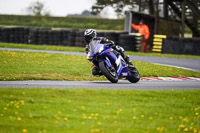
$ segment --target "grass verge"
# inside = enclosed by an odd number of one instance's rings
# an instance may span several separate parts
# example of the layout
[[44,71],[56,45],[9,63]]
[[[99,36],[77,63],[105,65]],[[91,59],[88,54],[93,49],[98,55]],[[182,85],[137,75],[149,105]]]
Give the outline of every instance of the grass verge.
[[90,89],[40,89],[42,88],[34,89],[14,89],[7,88],[3,89],[0,89],[0,126],[1,128],[0,133],[6,133],[4,132],[15,133],[28,132],[53,133],[61,133],[65,132],[78,133],[109,133],[113,132],[124,133],[142,133],[147,132],[151,133],[168,132],[166,133],[200,132],[200,97],[199,99],[200,91],[198,90],[123,90]]
[[[85,52],[85,48],[81,47],[73,47],[57,46],[41,45],[26,44],[22,44],[6,43],[0,43],[0,47],[11,48],[16,48],[29,49],[46,50],[63,51],[80,52]],[[200,56],[188,55],[181,55],[169,54],[153,53],[146,53],[136,52],[126,51],[126,54],[130,55],[143,56],[155,56],[160,57],[177,58],[185,58],[200,59]]]
[[[4,51],[0,51],[0,80],[33,80],[31,79],[38,80],[64,80],[81,81],[106,80],[103,76],[99,78],[92,76],[91,72],[93,68],[89,67],[93,64],[87,62],[86,57],[71,55],[56,54],[42,53],[22,52]],[[145,77],[154,76],[154,77],[161,76],[167,77],[172,76],[181,76],[196,77],[200,76],[200,72],[196,72],[177,68],[157,65],[155,64],[140,62],[136,61],[132,63],[134,64],[138,70],[141,76]]]
[[0,47],[5,48],[14,48],[29,49],[42,50],[46,50],[59,51],[63,51],[78,52],[85,52],[85,48],[79,47],[72,47],[58,46],[42,45],[25,44],[20,44],[10,43],[0,43]]

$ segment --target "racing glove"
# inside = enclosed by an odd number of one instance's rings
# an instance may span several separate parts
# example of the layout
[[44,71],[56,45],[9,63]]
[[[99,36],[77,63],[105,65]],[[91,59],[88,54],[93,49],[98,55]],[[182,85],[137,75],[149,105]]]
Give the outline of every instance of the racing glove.
[[87,45],[86,44],[85,51],[86,49],[86,54],[88,54],[89,50],[89,46]]

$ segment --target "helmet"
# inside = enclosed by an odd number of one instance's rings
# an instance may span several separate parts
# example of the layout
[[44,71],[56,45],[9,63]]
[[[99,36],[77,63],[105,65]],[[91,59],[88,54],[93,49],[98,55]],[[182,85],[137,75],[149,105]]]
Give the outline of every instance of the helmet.
[[84,32],[84,36],[87,43],[88,43],[92,40],[91,39],[95,38],[97,34],[95,29],[88,29]]

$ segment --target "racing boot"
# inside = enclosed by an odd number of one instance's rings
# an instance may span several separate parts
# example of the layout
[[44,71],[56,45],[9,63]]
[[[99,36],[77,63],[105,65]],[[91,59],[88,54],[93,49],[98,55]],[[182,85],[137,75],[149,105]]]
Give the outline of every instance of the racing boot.
[[134,64],[133,66],[131,59],[130,61],[130,58],[129,55],[125,56],[125,60],[128,65],[128,67],[133,68],[135,68]]
[[102,74],[100,69],[96,66],[94,66],[92,70],[92,74],[97,77],[100,77]]

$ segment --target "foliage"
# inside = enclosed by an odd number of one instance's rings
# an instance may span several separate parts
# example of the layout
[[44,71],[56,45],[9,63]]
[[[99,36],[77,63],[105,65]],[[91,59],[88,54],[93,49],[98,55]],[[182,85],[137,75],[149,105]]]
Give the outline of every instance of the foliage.
[[50,15],[49,11],[47,11],[44,9],[45,5],[41,2],[37,1],[33,3],[31,3],[31,4],[28,8],[27,6],[27,10],[29,14],[37,16],[42,16],[42,14],[49,16],[50,16]]
[[43,27],[47,27],[70,28],[83,29],[92,28],[104,30],[123,30],[124,24],[124,19],[120,19],[114,20],[110,19],[94,18],[73,17],[59,17],[41,16],[32,16],[14,15],[0,15],[0,25],[23,26],[34,26]]
[[119,17],[121,14],[122,16],[123,10],[126,6],[126,9],[128,6],[129,10],[133,10],[136,6],[139,6],[140,9],[138,10],[140,11],[142,10],[143,12],[146,8],[147,10],[148,4],[149,3],[145,0],[122,0],[124,1],[120,0],[97,0],[96,4],[92,7],[92,12],[93,14],[97,14],[106,7],[108,6],[112,6],[115,10]]
[[173,133],[193,132],[196,133],[200,132],[200,97],[199,99],[200,91],[198,90],[131,90],[95,89],[52,89],[36,88],[38,89],[28,88],[21,89],[15,88],[1,88],[0,91],[1,98],[0,99],[0,122],[1,128],[0,133],[56,133],[70,132],[73,133],[110,133],[114,132],[129,133],[143,133],[147,132],[152,133],[158,133],[162,132]]

